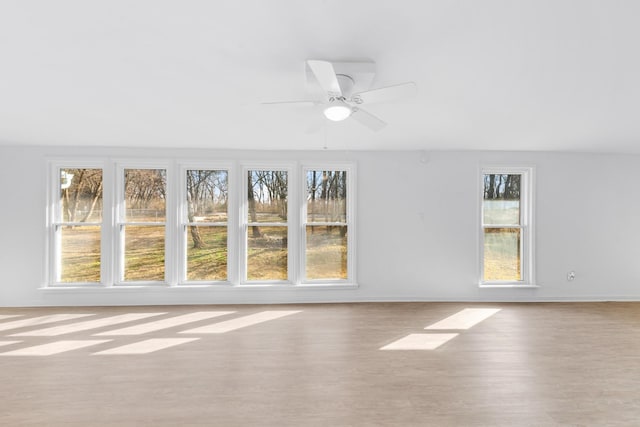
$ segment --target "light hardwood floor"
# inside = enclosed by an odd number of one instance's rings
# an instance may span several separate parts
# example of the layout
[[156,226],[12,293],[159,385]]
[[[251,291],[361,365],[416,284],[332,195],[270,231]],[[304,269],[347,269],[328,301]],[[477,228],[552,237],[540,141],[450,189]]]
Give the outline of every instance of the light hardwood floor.
[[[38,425],[59,426],[128,425],[295,426],[640,426],[640,303],[541,303],[515,304],[421,303],[353,304],[138,307],[0,308],[0,426]],[[468,308],[496,308],[501,310],[466,330],[424,330],[428,326]],[[433,350],[380,350],[409,334],[455,333],[459,335]],[[124,314],[164,313],[134,320]],[[42,317],[62,314],[91,314],[78,318]],[[234,311],[226,314],[192,314]]]

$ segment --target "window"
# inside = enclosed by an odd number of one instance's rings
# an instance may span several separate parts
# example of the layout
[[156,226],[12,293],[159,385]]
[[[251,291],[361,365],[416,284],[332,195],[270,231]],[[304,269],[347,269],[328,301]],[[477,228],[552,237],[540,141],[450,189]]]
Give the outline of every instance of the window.
[[166,231],[167,171],[163,168],[146,168],[124,167],[120,169],[119,204],[116,223],[119,239],[118,249],[119,261],[118,282],[166,282],[166,255],[165,251]]
[[53,271],[54,283],[63,284],[77,283],[98,284],[102,281],[101,245],[102,241],[103,203],[103,173],[102,168],[72,167],[64,167],[55,165],[53,169],[54,178],[53,183],[53,220],[51,229],[53,234]]
[[244,234],[246,251],[245,275],[246,281],[287,281],[289,277],[289,233],[288,214],[289,174],[287,170],[248,169],[246,172],[247,190]]
[[184,174],[184,192],[181,234],[184,250],[183,264],[186,268],[180,281],[226,281],[228,277],[227,261],[228,257],[227,244],[228,240],[229,172],[225,169],[185,169]]
[[306,281],[323,280],[345,280],[349,277],[348,272],[348,233],[347,210],[348,174],[346,170],[313,169],[304,169],[306,195],[303,227],[304,241],[304,277]]
[[354,191],[355,167],[352,163],[323,163],[298,166],[295,162],[234,162],[198,160],[186,163],[179,160],[88,159],[75,161],[50,160],[47,224],[47,285],[54,287],[142,287],[146,286],[201,287],[242,286],[355,285]]
[[531,231],[532,227],[531,202],[531,180],[532,170],[528,168],[492,168],[482,170],[481,236],[481,283],[488,284],[532,284],[532,246]]

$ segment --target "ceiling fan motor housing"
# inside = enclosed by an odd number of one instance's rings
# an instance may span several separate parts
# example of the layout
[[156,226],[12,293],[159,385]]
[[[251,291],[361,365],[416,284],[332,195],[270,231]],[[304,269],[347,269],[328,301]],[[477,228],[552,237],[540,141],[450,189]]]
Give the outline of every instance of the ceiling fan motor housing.
[[[375,75],[376,69],[376,65],[374,61],[344,62],[336,62],[330,61],[337,76],[339,84],[343,94],[348,98],[354,93],[362,92],[371,89]],[[316,89],[318,86],[317,79],[311,68],[307,65],[305,69],[306,82],[309,89]]]
[[343,74],[336,74],[337,79],[343,96],[341,97],[344,99],[348,99],[351,97],[355,83],[354,79],[351,76]]

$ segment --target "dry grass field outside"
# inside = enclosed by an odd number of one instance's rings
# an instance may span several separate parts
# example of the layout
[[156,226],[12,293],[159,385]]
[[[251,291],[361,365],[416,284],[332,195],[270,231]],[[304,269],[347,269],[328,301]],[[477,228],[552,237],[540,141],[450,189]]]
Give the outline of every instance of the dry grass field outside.
[[126,225],[124,232],[125,236],[124,259],[124,281],[165,281],[165,225],[144,226]]
[[345,226],[307,226],[306,239],[307,243],[306,262],[306,270],[305,275],[308,280],[320,279],[347,279],[347,231]]
[[[62,227],[61,283],[100,283],[100,225]],[[130,281],[155,280],[164,281],[164,226],[127,226],[125,236],[126,247],[125,280]],[[314,226],[307,230],[306,279],[347,279],[347,235],[341,236],[340,227]],[[252,237],[249,232],[248,271],[248,280],[286,280],[287,273],[286,227],[261,227],[262,237]],[[199,231],[204,243],[203,249],[195,249],[189,240],[187,247],[187,281],[206,281],[227,280],[227,227],[199,226]],[[521,280],[519,242],[515,236],[500,237],[486,239],[484,263],[485,279],[496,280]]]
[[[227,226],[198,226],[198,231],[203,243],[203,248],[194,248],[190,241],[187,242],[187,280],[192,281],[221,281],[227,279]],[[186,232],[190,234],[190,229]]]
[[[62,227],[61,283],[100,283],[100,225]],[[165,273],[164,233],[165,229],[164,225],[142,226],[127,225],[125,229],[125,281],[163,281]],[[315,231],[307,233],[308,249],[306,257],[306,276],[310,279],[347,279],[347,235],[341,236],[339,227],[314,227]],[[247,274],[249,280],[287,280],[287,227],[260,227],[261,237],[252,237],[250,229],[248,241]],[[187,244],[187,281],[214,281],[227,279],[227,228],[218,226],[199,226],[198,230],[204,244],[202,248],[194,248],[189,237]]]
[[[499,198],[491,200],[484,199],[482,218],[484,233],[484,251],[483,255],[484,261],[483,281],[522,281],[521,262],[521,235],[522,231],[520,227],[522,215],[519,188],[519,175],[517,181],[518,194],[516,199],[505,199],[505,187],[500,187],[498,192]],[[511,175],[492,175],[496,177],[502,176],[505,180]],[[487,182],[485,177],[485,186]],[[485,195],[487,191],[485,187]]]
[[247,253],[247,280],[287,280],[288,274],[287,227],[278,226],[276,227],[259,227],[260,236],[254,237],[252,227],[248,228]]
[[85,283],[96,283],[100,282],[100,257],[101,251],[100,247],[101,237],[100,239],[101,227],[98,225],[90,225],[86,226],[76,226],[72,227],[68,226],[61,227],[61,240],[60,244],[61,250],[61,263],[60,281],[64,283],[80,282]]
[[520,229],[498,228],[493,229],[485,229],[484,238],[484,280],[499,281],[503,280],[518,281],[522,279],[521,270]]

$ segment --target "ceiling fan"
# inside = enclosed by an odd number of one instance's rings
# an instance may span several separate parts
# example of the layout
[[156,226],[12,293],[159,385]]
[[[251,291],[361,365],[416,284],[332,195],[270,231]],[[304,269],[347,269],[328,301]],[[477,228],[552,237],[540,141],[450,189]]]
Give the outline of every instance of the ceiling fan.
[[321,106],[325,117],[332,121],[341,121],[351,118],[374,131],[379,131],[387,125],[383,120],[364,110],[361,106],[377,103],[381,103],[398,99],[408,98],[416,93],[416,86],[414,82],[408,82],[396,85],[353,93],[352,91],[356,82],[351,75],[336,72],[332,63],[328,61],[318,60],[307,60],[306,63],[313,74],[324,94],[323,99],[310,101],[291,101],[267,102],[262,104],[308,104]]

